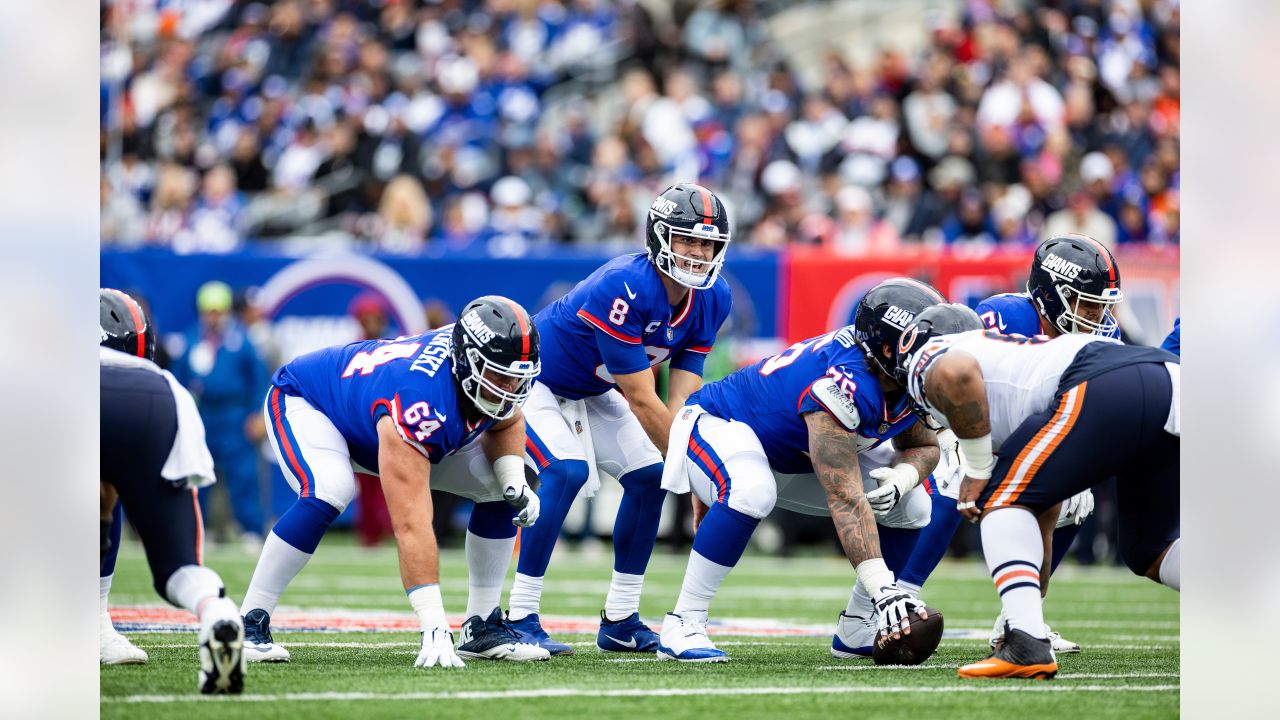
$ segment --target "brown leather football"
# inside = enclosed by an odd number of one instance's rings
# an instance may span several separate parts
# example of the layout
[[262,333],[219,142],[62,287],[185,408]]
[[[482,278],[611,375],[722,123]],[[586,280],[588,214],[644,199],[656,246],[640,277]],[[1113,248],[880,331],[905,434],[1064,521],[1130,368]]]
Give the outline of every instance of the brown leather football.
[[904,634],[896,641],[890,636],[883,636],[878,632],[873,648],[873,659],[876,665],[917,665],[926,661],[936,650],[942,638],[944,625],[942,612],[926,605],[927,619],[921,619],[916,613],[911,615],[911,634]]

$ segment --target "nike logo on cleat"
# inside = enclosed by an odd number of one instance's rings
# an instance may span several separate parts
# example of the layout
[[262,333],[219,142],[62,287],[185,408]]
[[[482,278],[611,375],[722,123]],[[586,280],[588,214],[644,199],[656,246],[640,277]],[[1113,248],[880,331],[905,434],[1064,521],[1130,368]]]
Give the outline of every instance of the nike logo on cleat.
[[629,648],[634,648],[637,646],[637,642],[633,637],[629,642],[624,642],[606,634],[605,637],[621,646]]

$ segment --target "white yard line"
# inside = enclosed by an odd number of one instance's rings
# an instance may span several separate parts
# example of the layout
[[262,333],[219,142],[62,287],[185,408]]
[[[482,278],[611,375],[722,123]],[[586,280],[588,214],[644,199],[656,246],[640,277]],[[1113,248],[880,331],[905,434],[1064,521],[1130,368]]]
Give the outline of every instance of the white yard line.
[[128,703],[150,703],[161,704],[199,702],[314,702],[399,700],[404,701],[489,700],[579,697],[644,697],[711,696],[825,695],[896,693],[900,694],[967,693],[976,694],[1082,692],[1179,692],[1179,685],[997,685],[975,684],[968,686],[846,686],[801,688],[789,687],[607,689],[563,688],[493,691],[425,692],[394,693],[346,692],[297,693],[227,696],[175,695],[132,695],[101,698],[103,704]]

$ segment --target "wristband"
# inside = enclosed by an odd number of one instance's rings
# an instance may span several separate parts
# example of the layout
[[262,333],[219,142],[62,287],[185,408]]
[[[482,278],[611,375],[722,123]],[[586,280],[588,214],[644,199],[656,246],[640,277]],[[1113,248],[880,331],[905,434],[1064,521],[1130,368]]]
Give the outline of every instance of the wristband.
[[871,558],[857,565],[855,569],[859,581],[867,592],[873,599],[877,599],[881,594],[881,588],[894,584],[895,580],[893,573],[889,569],[882,558]]
[[493,472],[499,483],[504,490],[508,488],[519,488],[525,485],[524,461],[521,457],[514,455],[505,455],[496,459],[493,463]]
[[989,433],[977,438],[962,438],[958,440],[963,470],[966,476],[981,480],[989,479],[996,464],[996,459],[992,451],[991,437]]
[[444,610],[440,589],[437,583],[418,585],[406,591],[411,604],[420,624],[420,629],[425,632],[438,628],[450,629]]

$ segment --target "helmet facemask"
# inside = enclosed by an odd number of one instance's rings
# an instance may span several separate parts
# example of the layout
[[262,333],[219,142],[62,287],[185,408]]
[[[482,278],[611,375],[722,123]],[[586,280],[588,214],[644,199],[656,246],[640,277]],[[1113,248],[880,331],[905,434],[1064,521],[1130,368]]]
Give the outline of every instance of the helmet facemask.
[[[1055,285],[1054,289],[1060,299],[1063,310],[1056,318],[1054,324],[1062,333],[1084,333],[1103,336],[1112,336],[1119,327],[1111,308],[1123,301],[1123,292],[1117,287],[1105,288],[1100,295],[1086,292],[1065,283]],[[1081,303],[1095,303],[1103,308],[1099,321],[1090,320],[1081,313]]]
[[[517,408],[528,398],[533,381],[540,372],[540,361],[518,361],[506,366],[492,362],[475,347],[467,347],[464,353],[469,370],[460,380],[462,391],[480,412],[497,420],[504,420],[512,416]],[[490,375],[517,380],[514,389],[508,390],[491,380]]]
[[[690,228],[676,228],[663,221],[655,219],[653,223],[653,232],[660,246],[653,260],[657,268],[683,286],[695,289],[706,289],[713,285],[723,264],[730,238],[728,234],[721,235],[716,227],[710,224],[697,224]],[[710,259],[701,259],[676,253],[672,247],[672,236],[682,237],[701,241],[710,239],[713,243],[714,250]],[[690,263],[693,268],[701,269],[702,273],[682,267],[681,262]]]

